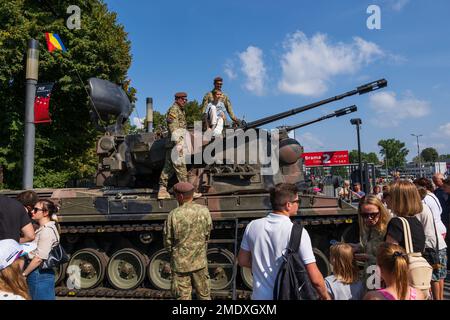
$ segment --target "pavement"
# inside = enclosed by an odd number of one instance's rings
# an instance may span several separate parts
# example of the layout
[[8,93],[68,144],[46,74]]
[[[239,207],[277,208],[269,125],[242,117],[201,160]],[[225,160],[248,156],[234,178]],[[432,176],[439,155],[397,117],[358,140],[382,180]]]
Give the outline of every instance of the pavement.
[[444,283],[444,300],[450,300],[450,270],[448,270],[448,273]]

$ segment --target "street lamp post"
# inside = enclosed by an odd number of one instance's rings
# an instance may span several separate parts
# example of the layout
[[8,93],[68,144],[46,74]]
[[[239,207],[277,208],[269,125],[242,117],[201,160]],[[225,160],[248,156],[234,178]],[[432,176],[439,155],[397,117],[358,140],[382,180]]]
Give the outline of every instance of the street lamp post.
[[424,136],[421,134],[417,135],[415,134],[411,134],[411,135],[416,137],[417,141],[417,150],[418,156],[419,172],[419,177],[422,177],[421,163],[420,152],[419,141],[419,137]]
[[361,150],[360,137],[360,126],[362,122],[360,118],[353,118],[355,119],[351,119],[350,121],[352,125],[356,125],[357,134],[358,152],[358,159],[359,181],[363,187],[364,191],[367,192],[365,183],[363,183],[362,168]]

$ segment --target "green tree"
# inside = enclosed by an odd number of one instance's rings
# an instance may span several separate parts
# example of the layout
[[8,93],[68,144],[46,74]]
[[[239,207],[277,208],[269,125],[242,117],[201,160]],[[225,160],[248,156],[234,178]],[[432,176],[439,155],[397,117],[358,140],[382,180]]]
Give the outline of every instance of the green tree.
[[406,163],[406,157],[410,151],[405,148],[405,143],[395,139],[388,139],[386,140],[380,140],[377,145],[381,147],[380,153],[387,161],[388,168],[398,168],[403,167]]
[[[376,153],[372,152],[368,153],[361,152],[361,156],[362,162],[365,162],[372,163],[376,165],[380,164],[380,161],[377,156]],[[357,150],[353,150],[349,152],[349,157],[350,163],[358,163],[359,159],[358,158],[358,152]]]
[[449,161],[450,161],[450,154],[443,154],[439,155],[438,161],[444,161],[442,162]]
[[[127,78],[127,71],[131,63],[130,44],[123,26],[116,22],[116,14],[108,11],[107,6],[100,0],[85,1],[77,0],[65,0],[44,2],[28,0],[0,0],[0,95],[2,99],[0,106],[0,135],[9,139],[0,139],[0,163],[4,168],[5,187],[14,188],[20,187],[21,175],[23,142],[25,58],[28,39],[37,39],[40,44],[39,82],[55,82],[50,107],[51,116],[53,121],[50,125],[36,125],[35,187],[62,187],[65,180],[91,176],[95,171],[96,157],[94,149],[98,134],[90,120],[89,114],[90,108],[84,87],[88,78],[95,77],[109,80],[116,83],[124,83]],[[81,29],[70,30],[66,27],[67,9],[68,5],[78,5],[81,10]],[[45,32],[58,33],[68,52],[55,51],[51,53],[46,50]],[[132,99],[136,91],[131,87],[128,93]],[[74,70],[78,70],[82,83]]]
[[422,150],[422,151],[420,154],[424,161],[425,162],[435,162],[437,161],[439,157],[438,153],[435,148],[430,147]]
[[[201,121],[201,112],[200,107],[198,101],[194,100],[187,103],[184,108],[188,127],[193,126],[195,121]],[[156,131],[162,131],[167,130],[166,117],[166,112],[162,113],[157,111],[154,111],[153,115],[154,127]]]

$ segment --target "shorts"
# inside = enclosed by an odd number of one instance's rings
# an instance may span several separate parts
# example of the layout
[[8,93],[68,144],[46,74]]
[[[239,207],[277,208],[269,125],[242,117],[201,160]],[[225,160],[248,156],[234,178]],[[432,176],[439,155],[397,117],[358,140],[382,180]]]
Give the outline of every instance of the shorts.
[[434,269],[432,275],[432,281],[438,281],[442,279],[445,279],[447,274],[447,248],[439,250],[439,256],[440,266],[438,269]]

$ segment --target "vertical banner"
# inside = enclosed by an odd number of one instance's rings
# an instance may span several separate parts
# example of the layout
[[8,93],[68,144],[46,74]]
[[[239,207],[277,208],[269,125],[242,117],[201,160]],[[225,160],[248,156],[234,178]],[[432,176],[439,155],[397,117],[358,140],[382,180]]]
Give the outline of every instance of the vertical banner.
[[49,106],[51,93],[54,83],[45,83],[37,85],[36,94],[34,105],[34,113],[35,117],[34,122],[35,124],[44,123],[51,123],[52,121],[49,114]]

